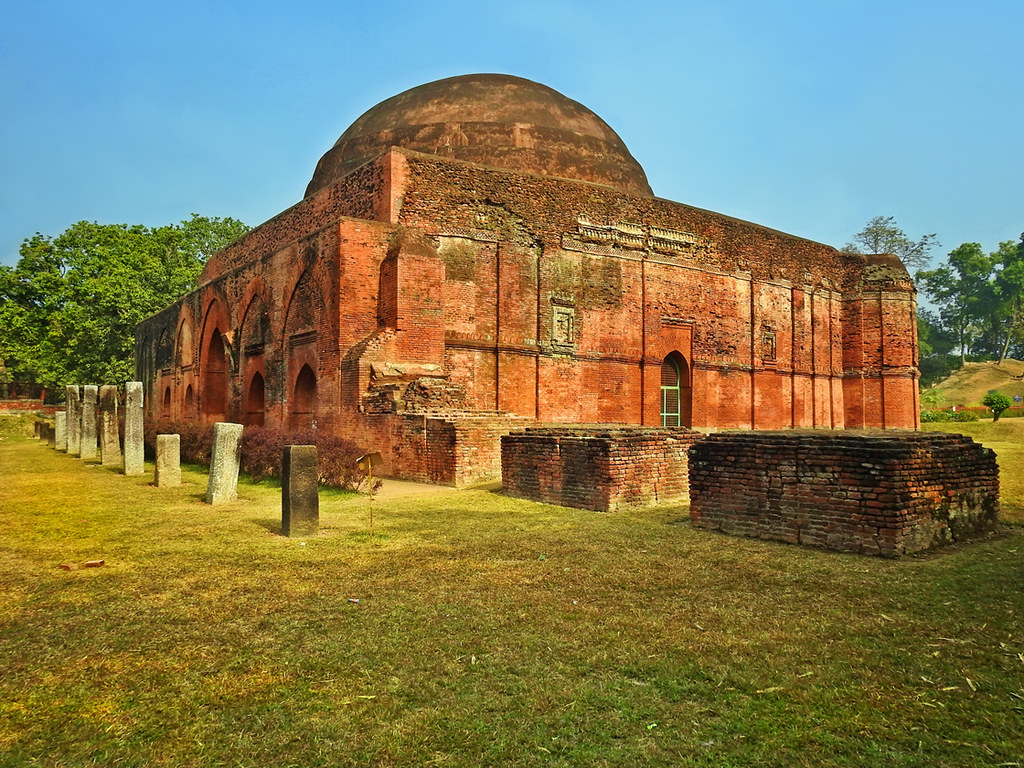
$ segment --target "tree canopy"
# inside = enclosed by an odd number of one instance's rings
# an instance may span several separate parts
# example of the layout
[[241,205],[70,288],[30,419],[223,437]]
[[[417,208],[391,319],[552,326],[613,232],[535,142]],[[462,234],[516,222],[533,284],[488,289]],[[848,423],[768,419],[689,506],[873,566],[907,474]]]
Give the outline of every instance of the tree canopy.
[[909,269],[920,269],[927,265],[930,251],[934,247],[938,247],[937,237],[935,233],[925,235],[916,241],[908,237],[896,223],[894,217],[875,216],[843,248],[846,252],[865,254],[893,254],[898,256]]
[[179,224],[151,228],[139,225],[78,222],[56,237],[38,233],[21,244],[19,262],[13,267],[0,267],[0,378],[37,382],[50,387],[77,382],[120,384],[134,375],[134,327],[145,317],[165,307],[193,288],[209,256],[243,235],[249,227],[232,218],[211,218],[195,215]]

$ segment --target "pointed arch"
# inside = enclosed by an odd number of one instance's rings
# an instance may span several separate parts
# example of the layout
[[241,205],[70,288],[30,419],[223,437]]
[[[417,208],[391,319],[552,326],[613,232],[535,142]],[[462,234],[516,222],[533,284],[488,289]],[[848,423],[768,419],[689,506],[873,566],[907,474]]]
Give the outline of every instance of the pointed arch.
[[301,369],[295,381],[291,402],[290,427],[294,429],[306,429],[315,427],[315,410],[317,385],[315,373],[309,365],[305,364]]
[[244,424],[248,426],[264,426],[265,418],[265,381],[261,373],[257,370],[251,378],[247,391],[246,399]]
[[191,319],[183,314],[178,327],[175,355],[177,365],[183,368],[190,368],[193,364],[193,335]]
[[218,327],[214,328],[209,338],[205,351],[202,370],[203,416],[205,421],[210,422],[225,421],[227,408],[227,359],[223,337]]
[[184,411],[183,416],[187,421],[195,418],[196,414],[195,393],[192,385],[190,383],[186,389],[184,399]]
[[664,358],[661,368],[661,426],[681,426],[688,427],[692,425],[692,396],[690,368],[684,356],[677,351],[674,351]]
[[230,357],[229,324],[225,301],[218,295],[208,295],[204,302],[206,306],[202,328],[199,365],[199,411],[202,420],[208,423],[227,420],[231,363]]
[[161,417],[165,419],[170,419],[172,415],[172,399],[170,386],[167,386],[164,391],[162,402]]

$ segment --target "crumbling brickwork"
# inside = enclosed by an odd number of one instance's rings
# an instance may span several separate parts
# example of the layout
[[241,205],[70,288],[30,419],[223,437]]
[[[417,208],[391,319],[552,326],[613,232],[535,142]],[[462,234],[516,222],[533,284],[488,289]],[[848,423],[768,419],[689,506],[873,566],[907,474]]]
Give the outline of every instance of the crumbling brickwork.
[[701,438],[701,434],[682,428],[610,427],[605,424],[591,427],[531,427],[501,437],[501,459],[503,491],[510,495],[557,505],[604,511],[687,500],[688,496],[688,448]]
[[691,520],[694,527],[862,554],[897,556],[934,548],[992,531],[998,522],[998,472],[994,452],[961,435],[940,433],[848,433],[840,435],[790,431],[786,432],[741,432],[710,435],[690,449]]

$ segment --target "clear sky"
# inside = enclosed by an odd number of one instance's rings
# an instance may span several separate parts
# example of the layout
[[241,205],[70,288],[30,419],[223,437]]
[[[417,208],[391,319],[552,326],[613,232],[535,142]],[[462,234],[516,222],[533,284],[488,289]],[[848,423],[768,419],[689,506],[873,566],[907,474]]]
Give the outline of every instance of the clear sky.
[[255,226],[300,200],[318,159],[359,114],[391,95],[434,79],[475,72],[504,72],[544,83],[591,108],[616,130],[645,169],[656,195],[723,213],[840,247],[874,215],[894,216],[910,237],[936,232],[939,258],[964,241],[980,242],[988,251],[1024,232],[1024,56],[1024,3],[1020,0],[679,0],[675,2],[554,0],[452,2],[345,0],[180,0],[173,2],[90,0],[0,0],[0,263],[14,264],[21,241],[38,231],[55,236],[78,220],[157,225],[176,223],[190,215],[231,216]]

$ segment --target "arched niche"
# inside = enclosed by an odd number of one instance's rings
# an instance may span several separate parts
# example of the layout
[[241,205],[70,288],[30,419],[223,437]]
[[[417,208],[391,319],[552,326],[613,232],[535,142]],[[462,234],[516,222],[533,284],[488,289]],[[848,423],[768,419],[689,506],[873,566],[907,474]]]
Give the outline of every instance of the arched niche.
[[296,378],[292,393],[289,422],[292,429],[306,429],[314,427],[315,421],[314,417],[315,411],[317,383],[315,374],[310,366],[307,364],[302,366]]
[[219,328],[214,328],[210,334],[203,356],[202,375],[202,417],[207,422],[225,421],[227,408],[228,367],[226,350],[222,333]]
[[186,389],[184,399],[184,410],[183,417],[188,420],[196,419],[196,412],[195,393],[192,385],[190,383]]
[[245,415],[244,424],[248,426],[264,426],[265,416],[265,382],[261,373],[257,371],[251,378],[247,391],[245,403]]

